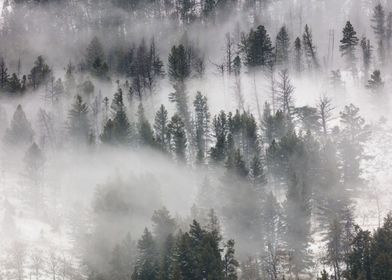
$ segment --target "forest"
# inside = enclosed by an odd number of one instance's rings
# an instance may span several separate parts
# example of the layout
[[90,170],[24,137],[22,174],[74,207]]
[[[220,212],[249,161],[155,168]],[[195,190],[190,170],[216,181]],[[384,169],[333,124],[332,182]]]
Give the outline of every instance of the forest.
[[392,280],[392,112],[392,2],[387,0],[0,0],[0,280],[354,280]]

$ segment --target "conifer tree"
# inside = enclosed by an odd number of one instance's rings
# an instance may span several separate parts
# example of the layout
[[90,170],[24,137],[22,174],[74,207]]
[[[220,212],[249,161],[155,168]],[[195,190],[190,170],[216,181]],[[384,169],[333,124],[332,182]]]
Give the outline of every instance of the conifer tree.
[[0,58],[0,91],[4,91],[3,92],[7,90],[8,83],[9,81],[9,77],[8,70],[6,66],[5,62],[3,58]]
[[308,25],[305,25],[304,34],[303,32],[302,41],[304,52],[307,62],[309,68],[313,68],[317,69],[319,68],[319,64],[316,52],[316,48],[313,42],[313,38],[312,33]]
[[81,144],[86,143],[89,135],[89,130],[90,128],[88,116],[89,109],[87,104],[83,102],[82,96],[76,95],[75,101],[72,105],[71,109],[69,111],[69,133],[72,138],[77,142]]
[[266,30],[264,26],[259,25],[256,30],[251,29],[249,33],[242,38],[241,43],[240,50],[243,55],[244,59],[244,63],[250,68],[266,67],[270,65],[273,61],[273,51],[274,49],[269,35]]
[[382,64],[383,62],[384,64],[385,56],[385,48],[386,40],[385,42],[386,33],[386,29],[385,31],[386,26],[385,11],[382,5],[378,4],[379,5],[376,5],[373,11],[373,15],[371,20],[373,24],[372,26],[371,26],[377,39],[379,58]]
[[34,66],[31,70],[29,75],[29,79],[33,89],[37,89],[41,84],[48,82],[49,78],[51,74],[51,70],[49,66],[46,63],[43,57],[44,56],[38,56],[35,62],[34,61]]
[[370,45],[370,40],[369,40],[365,37],[364,36],[361,40],[360,44],[362,52],[363,67],[364,69],[365,75],[365,79],[367,79],[369,73],[370,65],[371,64],[373,48],[371,44]]
[[168,130],[170,137],[170,144],[171,148],[174,153],[176,158],[179,162],[184,161],[186,160],[186,156],[187,140],[185,131],[185,127],[184,123],[181,118],[178,114],[175,114],[171,119],[170,123],[168,125]]
[[144,113],[144,109],[142,103],[140,103],[138,109],[138,114],[137,112],[138,118],[138,129],[139,139],[141,143],[150,146],[154,146],[155,143],[153,131],[149,122],[146,118]]
[[276,38],[275,51],[275,56],[276,64],[284,67],[288,67],[290,51],[290,39],[287,30],[286,26],[283,26],[279,31]]
[[381,73],[380,70],[375,70],[371,75],[366,86],[366,88],[377,94],[382,93],[384,85],[384,83],[381,77]]
[[31,125],[26,116],[21,105],[18,105],[11,121],[9,129],[6,130],[4,138],[5,142],[11,144],[29,144],[33,141],[34,132]]
[[169,55],[168,60],[169,64],[168,65],[168,70],[169,78],[174,82],[184,82],[190,75],[190,65],[185,48],[182,44],[178,46],[173,46]]
[[294,43],[294,67],[296,72],[298,73],[302,72],[303,68],[303,52],[301,40],[299,37],[297,37]]
[[355,53],[359,40],[353,27],[349,20],[347,22],[343,30],[343,37],[340,42],[341,42],[340,49],[342,56],[345,57],[348,68],[355,73],[355,65],[356,57]]
[[193,103],[195,112],[195,140],[197,147],[197,157],[199,162],[202,162],[206,156],[207,148],[209,137],[210,115],[207,102],[207,97],[203,96],[200,92],[198,92]]
[[163,104],[162,104],[159,109],[156,113],[154,123],[155,139],[157,144],[160,148],[161,150],[166,151],[168,148],[169,141],[168,136],[168,113],[166,109]]
[[138,247],[138,256],[133,274],[131,280],[154,280],[158,279],[159,265],[157,255],[157,248],[154,240],[152,235],[148,229],[146,228],[141,238],[138,242],[137,249]]

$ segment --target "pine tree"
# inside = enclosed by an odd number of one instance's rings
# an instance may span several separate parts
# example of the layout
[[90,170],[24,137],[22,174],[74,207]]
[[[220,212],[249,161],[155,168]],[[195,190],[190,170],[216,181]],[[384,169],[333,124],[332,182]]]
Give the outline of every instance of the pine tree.
[[364,37],[361,39],[360,46],[361,44],[362,54],[363,66],[365,74],[365,79],[367,79],[369,71],[372,58],[373,47],[372,46],[370,43],[370,39],[369,41],[366,37]]
[[172,82],[184,82],[190,75],[190,65],[185,48],[182,44],[178,46],[173,46],[169,55],[168,60],[168,71],[169,77]]
[[377,94],[382,93],[384,85],[384,83],[381,77],[381,73],[380,70],[375,70],[371,75],[366,86],[366,88]]
[[365,121],[359,114],[359,108],[351,104],[346,106],[340,114],[340,120],[343,126],[342,133],[342,139],[339,145],[339,148],[342,159],[343,180],[346,185],[351,186],[360,182],[360,173],[361,175],[360,160],[364,157],[363,150],[363,145],[367,140],[369,136],[369,130],[365,123]]
[[235,259],[234,255],[235,253],[234,246],[235,242],[231,239],[232,240],[228,240],[225,246],[225,252],[223,261],[224,269],[224,280],[237,280],[238,278],[237,274],[237,270],[239,266],[239,262]]
[[157,250],[155,242],[151,233],[146,228],[141,238],[138,242],[137,249],[138,247],[138,258],[136,262],[135,268],[131,280],[154,280],[158,279],[159,265],[157,255]]
[[266,67],[272,64],[273,60],[273,49],[271,39],[264,26],[259,25],[256,30],[251,29],[249,33],[242,38],[241,43],[240,50],[244,58],[244,62],[249,68]]
[[198,92],[193,103],[195,112],[195,119],[194,123],[195,127],[195,140],[197,147],[197,157],[199,162],[202,162],[206,156],[207,148],[209,137],[210,115],[207,102],[207,97],[203,96],[200,92]]
[[141,143],[150,146],[154,146],[155,143],[153,131],[149,122],[146,118],[144,113],[144,109],[142,103],[140,103],[138,109],[138,114],[137,112],[138,118],[138,129],[139,139]]
[[295,70],[297,73],[301,73],[303,69],[303,54],[302,45],[301,41],[299,37],[297,37],[294,43],[294,64]]
[[8,89],[9,77],[8,70],[6,66],[5,62],[3,58],[0,58],[0,91],[5,91]]
[[33,89],[37,89],[40,85],[47,82],[48,81],[52,71],[46,63],[43,57],[44,56],[38,56],[35,62],[34,61],[34,66],[31,70],[30,72],[29,79],[33,88]]
[[[23,90],[21,81],[15,73],[14,72],[11,76],[11,77],[8,82],[8,88],[10,93],[17,94],[21,94]],[[0,68],[1,70],[1,65]]]
[[218,114],[219,115],[214,117],[213,122],[213,135],[215,139],[215,146],[211,148],[210,152],[210,156],[213,161],[216,162],[223,162],[226,156],[226,141],[228,130],[228,126],[226,112],[222,111]]
[[308,25],[305,25],[305,27],[304,32],[302,37],[304,52],[307,62],[309,68],[313,68],[318,69],[319,67],[319,63],[318,61],[316,52],[316,48],[313,42],[312,33]]
[[72,105],[71,109],[69,111],[69,132],[70,136],[74,139],[74,141],[81,143],[79,144],[87,143],[90,128],[88,116],[89,109],[87,104],[83,102],[81,95],[76,95],[75,101]]
[[93,38],[88,46],[86,50],[85,62],[86,70],[88,71],[93,75],[99,78],[107,78],[106,76],[108,72],[108,66],[106,62],[105,61],[105,54],[101,43],[97,37],[93,37]]
[[288,67],[289,62],[290,48],[290,39],[287,30],[286,26],[283,26],[278,33],[276,39],[275,52],[275,56],[276,64],[284,67]]
[[186,154],[187,140],[185,131],[185,127],[184,123],[181,118],[178,114],[175,114],[171,119],[170,123],[168,125],[168,131],[170,135],[170,140],[171,148],[175,154],[176,158],[179,162],[187,160],[186,159]]
[[340,49],[342,56],[346,58],[346,62],[347,64],[349,69],[355,73],[355,65],[356,57],[355,53],[359,40],[353,27],[349,20],[347,22],[343,30],[343,37],[341,41]]
[[386,33],[385,26],[386,22],[385,17],[385,11],[382,5],[378,4],[374,9],[373,11],[373,15],[371,20],[373,23],[372,28],[374,32],[377,39],[379,56],[381,63],[384,63],[385,57],[385,41]]
[[167,151],[169,142],[168,135],[168,113],[166,109],[163,104],[162,104],[156,114],[155,117],[154,125],[155,137],[156,142],[162,151]]
[[175,232],[177,228],[177,224],[175,219],[171,217],[171,216],[168,210],[164,207],[160,209],[155,211],[154,211],[153,215],[151,219],[153,223],[153,229],[154,237],[158,246],[163,246],[169,236],[172,236]]
[[34,132],[31,125],[26,116],[23,110],[21,105],[18,105],[11,121],[10,128],[6,130],[4,137],[5,142],[11,144],[29,144],[33,141]]

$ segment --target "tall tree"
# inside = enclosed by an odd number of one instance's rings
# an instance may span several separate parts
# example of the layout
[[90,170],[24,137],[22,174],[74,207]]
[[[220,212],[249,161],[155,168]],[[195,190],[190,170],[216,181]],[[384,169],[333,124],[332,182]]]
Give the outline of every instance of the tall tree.
[[276,64],[284,67],[288,67],[290,51],[290,39],[287,30],[286,26],[283,26],[279,31],[276,38],[275,49],[275,58]]
[[356,32],[353,27],[349,20],[347,22],[343,30],[343,37],[340,42],[341,42],[340,49],[342,55],[346,60],[347,67],[355,74],[356,72],[355,66],[356,58],[355,52],[359,41],[358,37],[356,36]]
[[386,26],[385,11],[382,5],[380,4],[379,4],[374,7],[372,18],[371,20],[373,24],[372,26],[371,26],[374,32],[377,39],[379,58],[381,63],[384,63],[385,57],[385,49],[386,39],[385,41],[386,33]]
[[163,104],[162,104],[159,109],[156,113],[154,123],[155,139],[157,144],[160,148],[161,150],[166,151],[167,151],[169,142],[168,135],[168,113],[166,109]]
[[179,162],[187,160],[186,159],[186,154],[187,140],[185,131],[185,127],[184,123],[181,118],[178,114],[175,114],[171,119],[170,123],[168,125],[168,131],[170,135],[170,142],[171,148],[175,154],[176,158]]
[[10,128],[6,130],[4,137],[5,142],[11,144],[29,144],[33,141],[34,132],[31,125],[26,116],[21,105],[18,105],[12,119],[10,124]]
[[69,116],[69,133],[76,143],[83,144],[87,143],[88,138],[90,131],[90,127],[88,115],[89,111],[88,106],[85,102],[84,104],[82,97],[79,95],[77,95],[73,104],[68,114]]
[[308,25],[305,25],[304,34],[303,32],[302,41],[304,52],[307,62],[309,68],[313,68],[318,69],[320,65],[319,64],[316,52],[316,48],[313,42],[313,38],[312,33]]

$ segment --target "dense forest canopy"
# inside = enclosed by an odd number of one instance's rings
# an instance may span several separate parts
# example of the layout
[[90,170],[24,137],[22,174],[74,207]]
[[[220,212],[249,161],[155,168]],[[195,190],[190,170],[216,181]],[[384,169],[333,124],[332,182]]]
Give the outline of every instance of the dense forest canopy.
[[0,279],[11,280],[83,280],[274,280],[283,279],[392,280],[392,206],[391,177],[392,147],[391,137],[392,1],[371,0],[23,0],[2,0],[0,23]]

